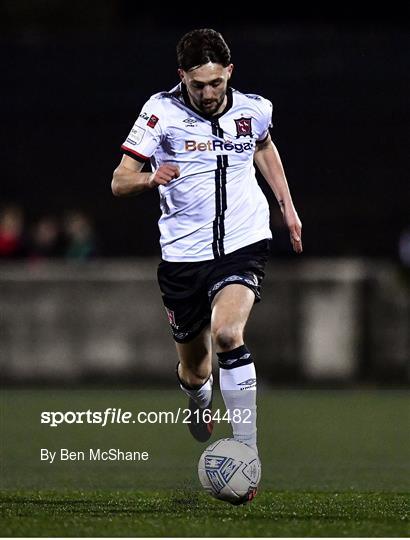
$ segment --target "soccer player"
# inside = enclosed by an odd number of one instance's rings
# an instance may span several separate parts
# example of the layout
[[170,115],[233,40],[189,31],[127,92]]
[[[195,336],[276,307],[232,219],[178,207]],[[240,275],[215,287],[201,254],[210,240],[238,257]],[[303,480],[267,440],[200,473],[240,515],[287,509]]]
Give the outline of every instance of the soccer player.
[[[301,222],[294,207],[278,152],[270,137],[272,106],[269,100],[254,94],[244,94],[230,87],[229,82],[233,72],[230,51],[221,34],[211,29],[198,29],[185,34],[177,45],[179,84],[170,90],[155,94],[147,101],[122,147],[124,155],[113,176],[112,189],[115,196],[127,196],[158,189],[162,214],[159,221],[162,260],[158,268],[158,280],[178,354],[177,375],[181,388],[189,396],[189,406],[192,412],[190,430],[195,439],[203,442],[209,439],[214,424],[202,412],[212,406],[212,349],[216,349],[220,370],[220,387],[227,410],[230,414],[234,438],[247,444],[256,450],[256,374],[252,356],[244,342],[244,329],[254,303],[259,301],[271,236],[268,203],[255,178],[254,162],[275,194],[290,234],[290,240],[296,253],[302,253]],[[153,173],[141,172],[146,161],[151,163]]]

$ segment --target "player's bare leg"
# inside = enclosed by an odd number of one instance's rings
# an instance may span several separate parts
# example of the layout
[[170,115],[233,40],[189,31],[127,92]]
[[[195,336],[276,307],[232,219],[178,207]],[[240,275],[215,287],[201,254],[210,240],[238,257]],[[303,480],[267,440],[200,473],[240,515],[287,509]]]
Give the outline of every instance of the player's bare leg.
[[254,363],[250,353],[244,344],[244,330],[255,299],[254,293],[246,286],[239,284],[233,284],[225,287],[216,295],[212,305],[211,332],[213,341],[215,345],[220,368],[220,388],[228,412],[230,416],[234,439],[246,443],[257,451],[256,442],[256,375]]
[[178,373],[181,379],[188,385],[202,385],[209,377],[212,370],[212,348],[210,327],[209,325],[203,329],[201,333],[188,343],[176,343],[179,360],[179,366]]
[[[211,435],[213,427],[213,422],[209,419],[209,410],[212,404],[212,386],[213,382],[212,373],[212,347],[210,327],[209,324],[200,334],[188,343],[176,343],[179,360],[177,367],[177,373],[181,388],[189,397],[189,407],[191,411],[191,416],[189,426],[190,431],[194,438],[202,442],[207,441]],[[203,415],[203,411],[207,411],[207,415]]]
[[216,294],[212,304],[212,317],[211,321],[212,337],[217,353],[221,353],[226,352],[243,345],[244,329],[255,300],[255,294],[247,287],[240,284],[232,284],[224,287],[221,291]]

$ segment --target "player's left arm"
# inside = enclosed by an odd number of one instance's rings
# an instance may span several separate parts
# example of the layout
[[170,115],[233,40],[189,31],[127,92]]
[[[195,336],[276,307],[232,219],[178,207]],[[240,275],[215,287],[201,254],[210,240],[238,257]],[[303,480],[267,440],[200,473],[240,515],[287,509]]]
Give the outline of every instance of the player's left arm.
[[278,202],[285,222],[289,230],[290,238],[293,248],[296,253],[301,253],[303,249],[302,244],[302,224],[294,206],[279,153],[269,134],[267,138],[261,142],[257,142],[254,156],[254,160],[258,168],[273,191]]

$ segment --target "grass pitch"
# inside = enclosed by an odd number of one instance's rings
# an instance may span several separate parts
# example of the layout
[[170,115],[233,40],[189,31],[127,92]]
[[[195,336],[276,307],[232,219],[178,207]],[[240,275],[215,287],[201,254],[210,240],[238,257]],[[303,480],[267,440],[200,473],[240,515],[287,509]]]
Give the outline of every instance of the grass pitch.
[[[185,402],[179,392],[128,390],[124,391],[82,390],[77,391],[11,390],[2,392],[1,439],[1,508],[0,529],[3,536],[349,536],[410,536],[410,418],[409,395],[406,391],[287,391],[274,389],[259,392],[259,442],[262,470],[260,493],[249,506],[235,507],[210,498],[201,491],[196,474],[196,463],[205,445],[194,443],[185,425],[115,426],[66,425],[55,428],[40,425],[40,412],[44,410],[102,410],[106,407],[120,407],[124,410],[173,410]],[[103,448],[118,448],[150,451],[150,460],[145,463],[117,463],[63,462],[51,464],[39,461],[40,448],[60,449]],[[213,440],[229,435],[229,426],[217,424]]]

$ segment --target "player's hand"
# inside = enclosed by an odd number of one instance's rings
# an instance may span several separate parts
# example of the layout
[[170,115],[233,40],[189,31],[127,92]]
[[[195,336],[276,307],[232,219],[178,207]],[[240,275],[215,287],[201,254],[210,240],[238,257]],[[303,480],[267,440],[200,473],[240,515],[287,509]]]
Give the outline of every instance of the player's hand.
[[285,210],[283,215],[290,234],[290,240],[294,251],[299,254],[303,252],[302,239],[302,224],[294,207],[289,209]]
[[157,187],[159,185],[166,185],[172,180],[180,176],[180,170],[178,166],[170,164],[164,164],[159,167],[148,179],[148,186],[151,188]]

